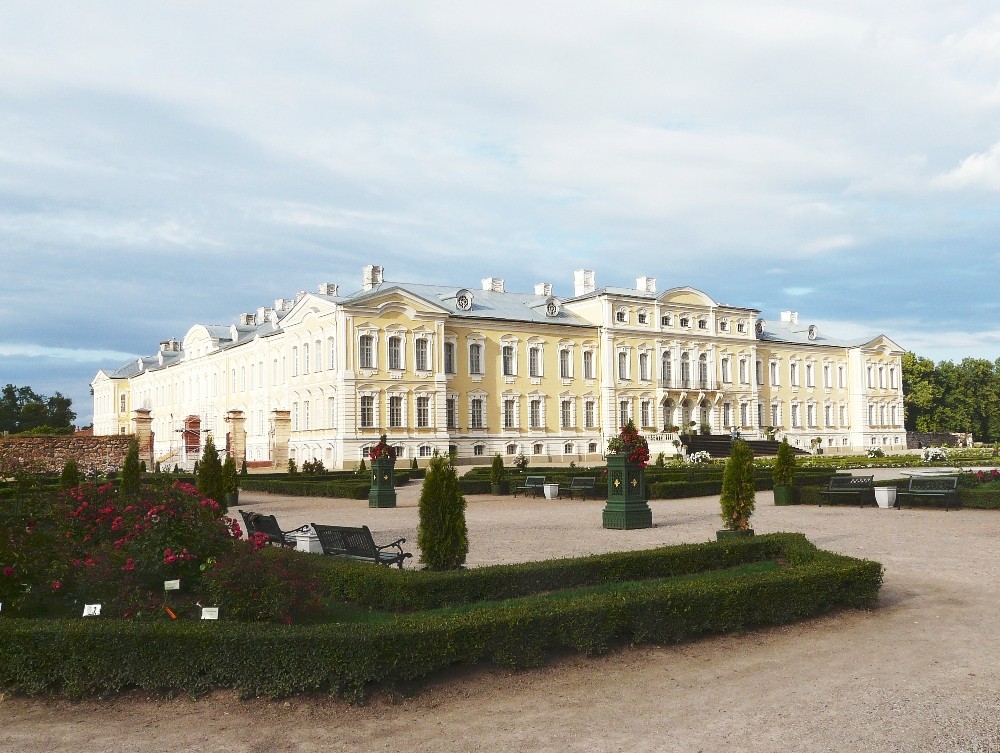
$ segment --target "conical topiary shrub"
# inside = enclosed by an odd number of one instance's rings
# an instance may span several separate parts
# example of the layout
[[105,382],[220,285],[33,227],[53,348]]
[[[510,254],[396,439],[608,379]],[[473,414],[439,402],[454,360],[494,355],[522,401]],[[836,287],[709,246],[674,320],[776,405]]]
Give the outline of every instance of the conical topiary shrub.
[[466,502],[459,486],[457,474],[449,459],[441,456],[433,456],[427,469],[419,501],[419,519],[417,541],[421,552],[419,561],[431,570],[444,570],[457,569],[465,563],[469,545],[465,513]]
[[743,440],[732,441],[730,456],[726,463],[720,500],[723,523],[727,531],[750,531],[749,520],[755,508],[755,498],[753,453],[749,445]]
[[124,462],[119,487],[120,491],[124,494],[133,495],[139,492],[141,480],[141,469],[139,457],[139,452],[137,440],[133,437],[130,441],[127,453]]
[[796,467],[795,456],[785,437],[779,446],[772,471],[775,505],[786,505],[793,504],[795,500],[794,491],[794,479]]
[[209,435],[206,440],[203,454],[198,467],[196,487],[205,497],[212,499],[221,504],[224,503],[224,490],[222,486],[222,465],[211,435]]

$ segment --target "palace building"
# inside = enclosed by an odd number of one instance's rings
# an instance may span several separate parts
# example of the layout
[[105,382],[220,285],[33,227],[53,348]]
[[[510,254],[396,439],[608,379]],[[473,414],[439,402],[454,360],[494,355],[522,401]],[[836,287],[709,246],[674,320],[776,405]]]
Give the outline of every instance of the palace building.
[[452,451],[461,463],[487,463],[493,454],[536,456],[538,461],[598,461],[621,425],[631,417],[649,439],[651,452],[674,455],[679,431],[691,429],[759,438],[786,435],[794,447],[856,453],[870,447],[905,449],[900,347],[883,335],[857,342],[834,339],[786,311],[776,323],[763,321],[758,310],[721,304],[693,287],[674,287],[659,292],[653,277],[638,277],[635,288],[597,287],[593,270],[575,271],[573,297],[555,297],[550,283],[538,283],[532,293],[507,292],[503,279],[486,277],[478,289],[386,281],[381,266],[364,267],[361,289],[343,296],[332,282],[242,315],[233,325],[193,325],[182,340],[166,339],[155,354],[97,374],[93,381],[95,434],[152,432],[152,457],[166,466],[193,464],[208,433],[239,460],[283,468],[289,461],[321,460],[327,468],[354,468],[383,432],[405,460]]

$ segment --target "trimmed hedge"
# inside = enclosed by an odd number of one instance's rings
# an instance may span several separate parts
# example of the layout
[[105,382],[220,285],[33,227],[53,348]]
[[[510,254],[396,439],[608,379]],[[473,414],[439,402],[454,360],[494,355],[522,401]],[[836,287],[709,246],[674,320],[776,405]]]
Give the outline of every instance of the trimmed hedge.
[[525,667],[541,664],[549,652],[569,649],[597,654],[623,642],[672,643],[710,634],[785,623],[841,607],[866,608],[875,604],[882,579],[882,565],[817,550],[799,534],[776,534],[753,540],[698,545],[723,552],[751,549],[760,553],[778,550],[789,565],[775,570],[732,578],[681,582],[651,582],[647,588],[614,591],[568,599],[548,599],[538,596],[445,616],[418,614],[383,623],[280,627],[231,623],[120,622],[96,619],[68,621],[6,620],[0,636],[0,688],[21,693],[54,692],[73,697],[113,694],[134,686],[149,691],[202,693],[214,688],[235,688],[244,696],[283,696],[320,690],[361,700],[370,689],[421,678],[452,665],[488,661],[504,666]]

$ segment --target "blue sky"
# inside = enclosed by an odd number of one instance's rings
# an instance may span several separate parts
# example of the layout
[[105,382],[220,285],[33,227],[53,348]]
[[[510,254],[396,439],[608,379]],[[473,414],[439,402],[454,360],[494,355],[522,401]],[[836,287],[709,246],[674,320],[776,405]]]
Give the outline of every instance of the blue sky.
[[0,380],[71,396],[83,423],[90,422],[89,382],[99,367],[113,367],[198,323],[220,323],[328,280],[354,291],[365,263],[383,264],[387,279],[475,286],[483,276],[504,277],[510,290],[528,291],[536,281],[552,282],[555,295],[571,295],[573,269],[595,269],[598,285],[631,285],[639,275],[656,276],[659,289],[692,284],[724,303],[760,308],[767,319],[788,308],[836,337],[886,334],[906,348],[933,359],[1000,358],[1000,303],[995,294],[1000,256],[1000,13],[988,2],[518,2],[96,2],[0,2],[0,336]]

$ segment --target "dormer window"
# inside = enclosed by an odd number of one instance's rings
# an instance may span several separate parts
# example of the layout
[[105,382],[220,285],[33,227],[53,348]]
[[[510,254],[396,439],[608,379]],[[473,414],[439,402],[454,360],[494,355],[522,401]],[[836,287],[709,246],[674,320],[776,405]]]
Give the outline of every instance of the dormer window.
[[627,314],[624,310],[620,310],[616,312],[616,322],[621,323],[627,323]]
[[746,323],[742,321],[740,321],[737,325],[737,332],[741,334],[745,334],[746,332]]
[[637,320],[639,324],[648,324],[648,314],[645,312],[639,312],[637,316]]
[[729,324],[728,320],[721,320],[719,323],[719,332],[729,332]]
[[690,319],[686,316],[682,316],[679,321],[679,326],[683,328],[690,328]]
[[703,319],[699,319],[698,322],[698,329],[704,330],[707,329],[707,320]]
[[661,316],[661,326],[667,327],[672,325],[672,317],[669,313]]

